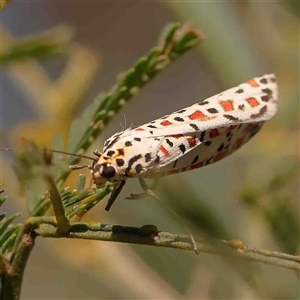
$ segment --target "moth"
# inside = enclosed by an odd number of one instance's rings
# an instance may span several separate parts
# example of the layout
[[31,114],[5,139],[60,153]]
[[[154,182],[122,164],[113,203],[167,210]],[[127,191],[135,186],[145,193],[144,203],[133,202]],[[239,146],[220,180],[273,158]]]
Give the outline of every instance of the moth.
[[165,176],[196,169],[219,161],[237,150],[251,139],[262,127],[265,121],[273,117],[277,109],[278,91],[275,74],[268,74],[263,76],[251,79],[239,85],[191,106],[162,117],[138,127],[126,129],[113,135],[105,141],[102,152],[94,151],[96,158],[91,168],[91,172],[94,183],[98,186],[104,184],[108,181],[116,184],[106,207],[108,211],[128,179],[138,178],[145,190],[145,179],[158,179]]

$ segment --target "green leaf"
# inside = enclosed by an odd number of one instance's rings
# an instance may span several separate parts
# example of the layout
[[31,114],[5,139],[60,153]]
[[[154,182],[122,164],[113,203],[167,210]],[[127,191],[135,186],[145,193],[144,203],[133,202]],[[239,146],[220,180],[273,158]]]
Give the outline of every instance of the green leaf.
[[94,194],[87,197],[78,205],[77,205],[71,210],[67,212],[67,215],[69,219],[76,215],[82,216],[88,212],[90,210],[97,204],[112,191],[114,184],[110,183],[108,183],[103,187],[99,188]]
[[8,215],[5,213],[1,214],[0,215],[0,222]]
[[1,237],[0,235],[0,245],[3,245],[1,248],[1,251],[3,254],[5,250],[3,249],[4,247],[4,244],[9,240],[12,235],[17,235],[17,234],[20,230],[22,226],[22,224],[17,224],[8,229]]
[[5,253],[6,252],[14,248],[14,247],[18,233],[13,233],[4,243],[1,250],[1,251],[4,255]]
[[41,33],[37,36],[31,36],[23,39],[14,44],[3,49],[0,55],[0,64],[4,66],[11,63],[23,61],[30,59],[39,59],[46,58],[55,54],[59,54],[64,52],[67,50],[67,46],[70,40],[73,35],[73,31],[70,26],[62,25]]
[[0,197],[0,206],[1,208],[2,204],[6,201],[7,197],[8,196],[3,196],[5,197]]
[[0,224],[0,238],[11,223],[12,224],[15,219],[22,215],[21,213],[17,213],[13,215],[8,218],[2,222]]

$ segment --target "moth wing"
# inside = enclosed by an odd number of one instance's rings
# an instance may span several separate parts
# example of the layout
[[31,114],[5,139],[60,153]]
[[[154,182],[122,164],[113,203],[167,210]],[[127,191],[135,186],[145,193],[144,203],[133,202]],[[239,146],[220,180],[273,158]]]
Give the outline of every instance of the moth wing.
[[[264,121],[261,122],[241,124],[237,126],[227,127],[221,127],[217,129],[213,129],[212,131],[207,130],[203,141],[196,147],[192,148],[183,155],[174,156],[176,160],[166,159],[162,160],[159,168],[147,176],[147,178],[153,178],[159,176],[164,176],[183,172],[195,169],[217,162],[233,153],[246,143],[260,130],[264,123]],[[213,132],[213,136],[209,135]]]
[[[150,134],[151,139],[161,139],[157,152],[158,160],[157,168],[162,169],[167,166],[167,170],[176,170],[178,162],[187,166],[191,165],[196,156],[191,160],[192,154],[188,156],[189,151],[195,153],[199,150],[204,153],[200,156],[204,158],[210,154],[217,154],[217,148],[213,149],[205,146],[211,144],[213,140],[218,137],[219,147],[226,142],[226,133],[231,132],[226,144],[227,149],[225,157],[247,141],[262,127],[263,122],[275,115],[277,107],[278,93],[275,75],[271,74],[260,77],[254,78],[236,87],[229,89],[222,93],[209,98],[201,102],[141,126],[134,130],[141,130]],[[260,124],[256,127],[243,125],[242,130],[238,131],[236,127],[241,124],[247,124],[249,123]],[[249,139],[246,138],[241,141],[242,137],[248,134]],[[230,141],[233,140],[240,146],[238,147]]]
[[236,87],[227,90],[221,93],[196,104],[163,117],[139,127],[133,130],[153,131],[152,137],[179,135],[177,134],[191,134],[196,132],[200,132],[214,128],[227,127],[244,123],[254,123],[268,120],[275,115],[277,109],[278,91],[276,82],[276,78],[274,74],[270,74],[260,77],[254,78],[243,83]]
[[[155,155],[156,159],[156,165],[157,165],[156,169],[160,169],[165,166],[170,164],[188,153],[193,149],[201,144],[200,137],[201,133],[194,133],[190,134],[184,134],[162,137],[161,138],[160,143],[157,148],[157,151]],[[172,168],[177,167],[175,163]],[[154,139],[158,138],[151,138]]]

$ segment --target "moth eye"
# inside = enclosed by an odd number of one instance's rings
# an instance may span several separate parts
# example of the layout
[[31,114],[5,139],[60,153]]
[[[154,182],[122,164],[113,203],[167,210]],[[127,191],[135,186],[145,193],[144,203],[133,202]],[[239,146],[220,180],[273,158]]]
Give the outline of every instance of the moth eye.
[[100,173],[102,177],[107,178],[111,178],[115,176],[116,172],[115,168],[113,166],[109,165],[103,165],[100,169]]

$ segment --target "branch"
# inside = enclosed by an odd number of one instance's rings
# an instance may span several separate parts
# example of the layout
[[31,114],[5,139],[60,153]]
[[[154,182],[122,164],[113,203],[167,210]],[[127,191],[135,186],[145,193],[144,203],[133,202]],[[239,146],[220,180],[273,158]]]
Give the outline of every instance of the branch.
[[18,300],[20,296],[21,288],[23,277],[24,272],[29,256],[34,246],[35,239],[37,235],[34,230],[38,224],[27,222],[23,227],[22,231],[19,233],[18,237],[19,241],[15,248],[14,257],[11,263],[7,261],[6,266],[6,272],[1,276],[3,276],[2,280],[3,284],[0,294],[0,299],[9,299]]
[[[75,223],[71,224],[70,233],[62,234],[57,231],[56,223],[53,218],[43,217],[40,222],[34,217],[32,221],[40,223],[37,233],[42,237],[59,238],[73,238],[114,242],[162,247],[194,251],[190,237],[186,235],[179,235],[167,232],[158,232],[155,226],[146,225],[140,228],[115,225],[108,225],[95,222],[87,223]],[[197,247],[199,252],[221,255],[227,252],[224,247],[222,250],[222,245],[231,250],[231,254],[238,256],[240,258],[263,263],[294,270],[300,271],[300,256],[296,256],[277,252],[256,249],[244,246],[242,242],[238,240],[224,241],[220,244],[212,245],[206,242],[202,242],[196,241]]]

